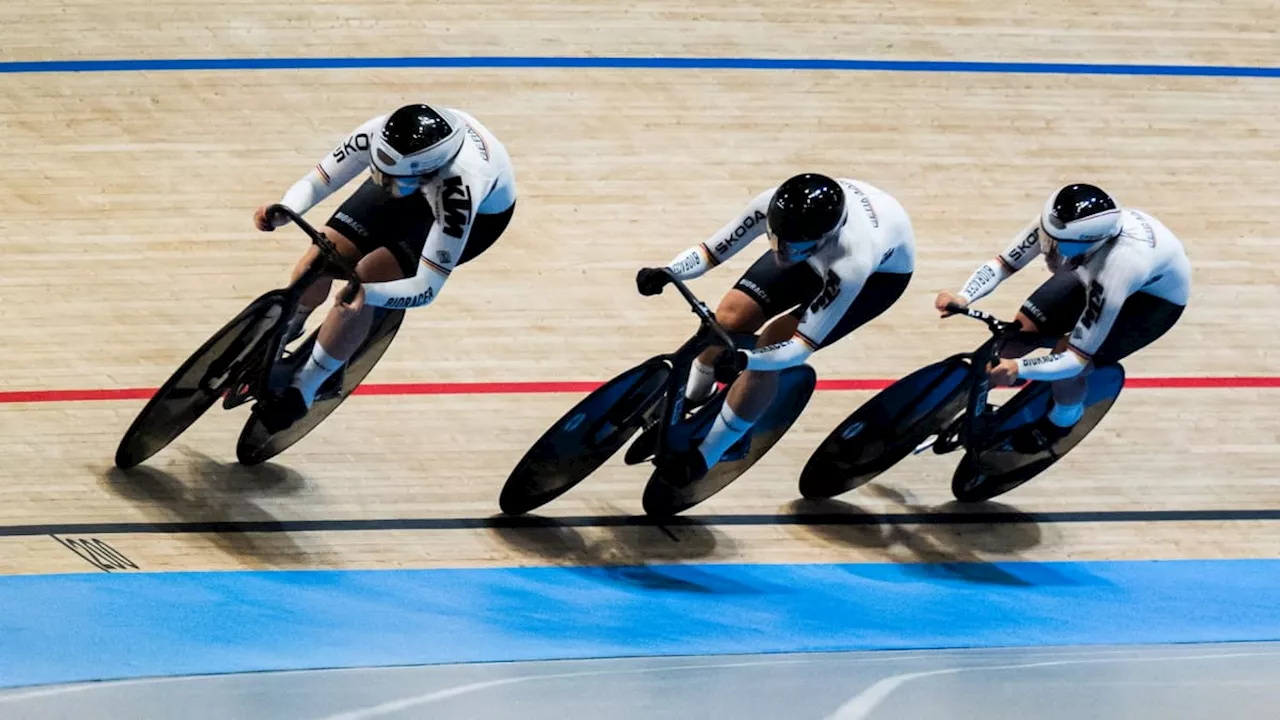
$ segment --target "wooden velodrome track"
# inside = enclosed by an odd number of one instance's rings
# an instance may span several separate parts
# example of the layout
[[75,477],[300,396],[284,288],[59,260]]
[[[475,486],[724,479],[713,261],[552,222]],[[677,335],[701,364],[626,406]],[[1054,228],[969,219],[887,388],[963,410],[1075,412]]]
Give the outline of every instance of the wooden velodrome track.
[[[916,561],[1274,557],[1280,542],[1278,275],[1280,80],[1273,78],[1077,74],[735,69],[517,67],[138,70],[75,73],[36,67],[0,73],[2,309],[0,364],[0,573],[84,572],[85,540],[100,539],[141,570],[344,567],[364,568],[705,561]],[[825,505],[797,503],[796,476],[814,446],[869,390],[820,390],[793,431],[748,475],[668,530],[617,521],[638,512],[645,471],[615,462],[543,511],[566,524],[542,529],[489,527],[503,479],[530,443],[583,392],[527,392],[546,382],[597,382],[686,338],[693,320],[677,297],[639,298],[633,272],[706,237],[761,188],[809,168],[861,178],[893,192],[911,212],[919,242],[917,276],[893,310],[813,361],[823,380],[890,379],[980,341],[978,325],[935,318],[930,301],[998,250],[1058,183],[1087,178],[1162,219],[1186,241],[1195,269],[1192,305],[1174,332],[1126,365],[1131,378],[1157,379],[1127,390],[1099,430],[1050,473],[979,511],[1011,513],[994,524],[961,523],[947,488],[956,456],[911,458],[866,489]],[[1276,6],[1268,0],[1063,4],[923,2],[699,2],[416,3],[381,0],[298,3],[11,1],[0,6],[0,61],[427,56],[838,58],[1278,66]],[[438,303],[410,314],[396,343],[368,381],[389,393],[354,398],[314,434],[269,466],[249,471],[234,465],[233,444],[245,412],[213,412],[143,469],[127,475],[109,470],[115,445],[147,393],[193,349],[255,295],[283,283],[305,243],[298,232],[254,233],[251,210],[276,198],[338,139],[366,117],[421,99],[471,110],[509,145],[517,170],[521,203],[507,236],[480,261],[455,274]],[[1046,274],[1038,263],[982,305],[1008,315]],[[712,305],[757,253],[750,251],[694,286]],[[319,224],[343,197],[339,193],[310,215]],[[847,522],[811,524],[803,516],[837,514]],[[470,389],[456,383],[526,383]]]

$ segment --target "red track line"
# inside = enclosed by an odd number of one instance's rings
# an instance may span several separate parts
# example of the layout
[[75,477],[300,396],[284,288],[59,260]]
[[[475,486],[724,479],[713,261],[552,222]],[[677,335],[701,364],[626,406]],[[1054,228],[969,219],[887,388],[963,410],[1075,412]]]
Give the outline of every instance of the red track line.
[[[434,395],[457,394],[486,395],[499,394],[572,393],[590,392],[601,384],[596,381],[515,381],[474,383],[462,382],[367,384],[355,391],[359,395]],[[151,397],[154,388],[121,388],[117,389],[79,389],[10,391],[0,392],[0,404],[122,400],[144,400]],[[1138,389],[1223,389],[1280,388],[1280,376],[1248,376],[1244,377],[1144,377],[1127,379],[1126,387]],[[888,386],[893,379],[832,379],[818,381],[817,389],[828,391],[878,390]]]

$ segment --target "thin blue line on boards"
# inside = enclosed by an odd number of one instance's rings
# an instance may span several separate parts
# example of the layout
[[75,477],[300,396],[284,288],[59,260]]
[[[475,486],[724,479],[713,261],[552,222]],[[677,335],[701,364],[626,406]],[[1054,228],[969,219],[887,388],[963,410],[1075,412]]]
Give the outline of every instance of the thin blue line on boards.
[[243,58],[143,59],[22,61],[0,62],[0,73],[169,71],[408,68],[543,68],[816,70],[967,73],[1122,75],[1137,76],[1280,77],[1280,67],[1256,67],[1119,64],[1004,62],[928,61],[800,58],[599,57],[463,56],[452,57]]

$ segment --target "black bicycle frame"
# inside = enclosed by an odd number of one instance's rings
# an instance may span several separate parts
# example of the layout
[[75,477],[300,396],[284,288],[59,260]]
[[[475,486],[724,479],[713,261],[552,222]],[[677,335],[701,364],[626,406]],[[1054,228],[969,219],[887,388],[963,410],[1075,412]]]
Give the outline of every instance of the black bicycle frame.
[[[295,311],[303,293],[318,279],[327,274],[331,274],[350,283],[341,296],[342,303],[350,303],[362,285],[354,267],[342,256],[333,243],[298,214],[283,204],[273,204],[266,209],[266,216],[285,215],[304,232],[319,251],[319,255],[294,282],[282,291],[284,296],[283,311],[270,331],[271,339],[257,358],[247,360],[237,374],[242,378],[247,374],[252,376],[250,395],[261,398],[268,389],[269,371],[280,359],[284,348],[284,334],[282,330]],[[238,378],[236,385],[244,384]]]
[[695,334],[673,353],[659,357],[671,365],[672,371],[669,375],[661,407],[661,425],[658,431],[655,456],[667,447],[669,429],[681,420],[685,401],[685,391],[692,361],[709,346],[722,345],[726,348],[734,348],[738,345],[729,334],[715,321],[714,315],[702,301],[692,294],[681,280],[673,278],[672,283],[688,303],[692,312],[700,318],[701,326]]
[[1005,343],[1018,336],[1032,340],[1035,346],[1050,346],[1057,342],[1057,338],[1023,332],[1020,321],[1004,322],[987,313],[969,308],[951,304],[946,309],[953,314],[966,316],[984,322],[993,335],[975,351],[960,356],[969,359],[971,378],[968,400],[963,418],[963,445],[970,448],[989,435],[992,414],[986,412],[988,395],[990,391],[989,366],[998,357]]
[[318,248],[320,255],[289,288],[290,298],[296,300],[311,283],[330,270],[337,270],[336,275],[350,284],[341,297],[342,303],[350,303],[358,292],[361,282],[354,267],[342,256],[336,247],[322,232],[318,231],[293,210],[282,204],[273,204],[266,209],[267,216],[284,215],[300,228]]

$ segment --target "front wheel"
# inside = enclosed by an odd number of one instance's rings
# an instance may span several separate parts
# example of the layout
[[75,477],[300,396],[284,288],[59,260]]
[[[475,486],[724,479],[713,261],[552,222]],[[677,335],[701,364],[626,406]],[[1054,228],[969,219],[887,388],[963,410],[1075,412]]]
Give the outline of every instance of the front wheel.
[[198,420],[236,380],[245,364],[265,348],[283,315],[285,299],[282,293],[274,292],[260,297],[213,335],[180,366],[150,399],[125,433],[116,451],[115,462],[120,469],[129,469],[143,462],[164,448]]
[[964,408],[971,369],[968,363],[958,356],[922,368],[896,382],[867,401],[834,429],[812,455],[801,474],[798,488],[804,497],[812,499],[830,498],[864,485],[903,459],[932,434],[936,433]]

